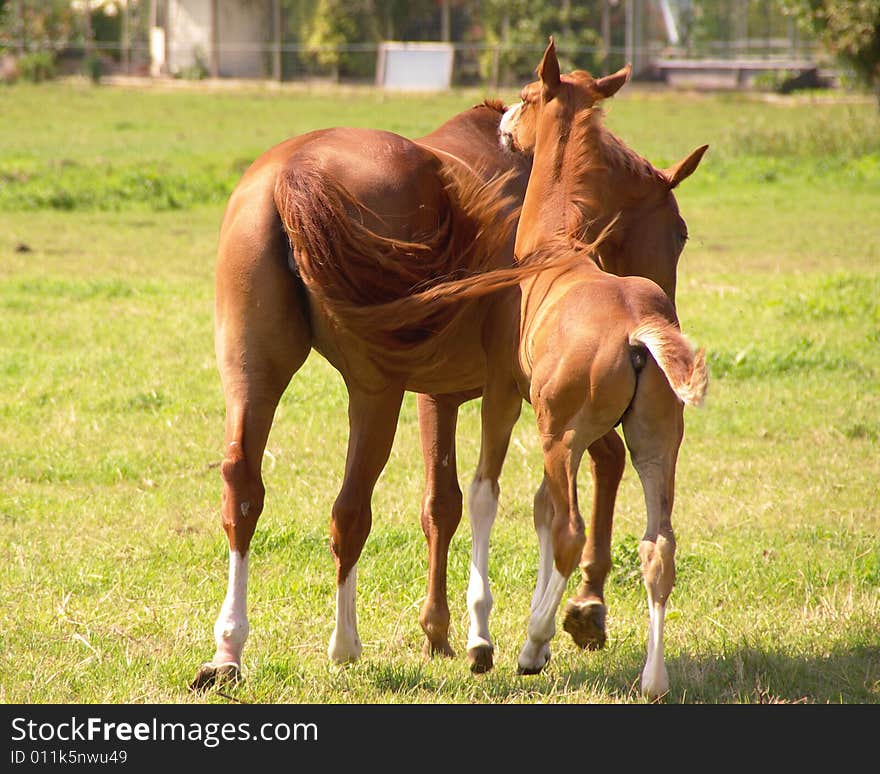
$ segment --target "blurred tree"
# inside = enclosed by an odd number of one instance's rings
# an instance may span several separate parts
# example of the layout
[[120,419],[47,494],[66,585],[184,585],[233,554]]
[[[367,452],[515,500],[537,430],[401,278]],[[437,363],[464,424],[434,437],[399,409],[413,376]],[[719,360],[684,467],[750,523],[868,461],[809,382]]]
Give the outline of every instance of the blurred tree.
[[436,40],[439,36],[439,16],[437,0],[376,0],[375,4],[380,23],[381,37],[386,40]]
[[81,33],[81,26],[69,0],[12,0],[5,3],[0,11],[0,42],[10,46],[13,41],[20,41],[23,48],[27,50],[50,49],[63,46]]
[[520,82],[530,78],[551,34],[555,38],[562,68],[567,71],[576,67],[597,72],[602,62],[601,39],[597,31],[601,29],[601,9],[603,0],[585,0],[581,2],[562,0],[557,4],[539,0],[485,0],[481,4],[482,27],[485,42],[498,48],[487,51],[482,60],[483,75],[495,82]]
[[318,0],[308,26],[308,32],[305,41],[309,53],[317,64],[324,68],[329,68],[335,78],[342,76],[365,76],[372,70],[375,59],[375,52],[369,52],[370,56],[365,56],[365,52],[357,50],[357,44],[368,44],[377,42],[380,38],[375,7],[372,0]]
[[880,108],[880,0],[784,0],[786,7],[829,51],[843,63],[851,68],[857,77],[875,92]]

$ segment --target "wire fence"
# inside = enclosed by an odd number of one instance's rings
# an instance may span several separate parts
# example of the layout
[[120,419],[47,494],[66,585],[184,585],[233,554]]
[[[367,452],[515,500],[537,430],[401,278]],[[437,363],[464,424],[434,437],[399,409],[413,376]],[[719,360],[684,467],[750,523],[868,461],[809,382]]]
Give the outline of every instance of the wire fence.
[[[156,53],[147,40],[137,39],[129,43],[95,42],[88,46],[77,44],[30,43],[29,50],[50,51],[55,59],[58,73],[64,75],[82,73],[85,61],[99,60],[101,74],[177,78],[195,80],[215,77],[293,82],[320,80],[344,83],[375,83],[381,45],[374,43],[352,44],[333,46],[309,46],[297,43],[224,42],[207,51],[200,47],[166,45],[162,53],[164,66],[156,66]],[[830,68],[817,46],[809,41],[794,45],[788,37],[744,40],[710,41],[698,51],[656,43],[639,46],[559,46],[559,57],[565,69],[582,68],[598,75],[614,71],[628,63],[639,62],[635,76],[644,79],[664,79],[670,62],[692,62],[696,68],[722,63],[753,65],[769,70],[800,69],[812,66]],[[544,50],[544,45],[521,45],[513,47],[502,44],[470,43],[448,44],[453,53],[451,86],[486,85],[497,87],[514,87],[533,79],[535,65]],[[6,48],[14,51],[15,41],[9,41]]]

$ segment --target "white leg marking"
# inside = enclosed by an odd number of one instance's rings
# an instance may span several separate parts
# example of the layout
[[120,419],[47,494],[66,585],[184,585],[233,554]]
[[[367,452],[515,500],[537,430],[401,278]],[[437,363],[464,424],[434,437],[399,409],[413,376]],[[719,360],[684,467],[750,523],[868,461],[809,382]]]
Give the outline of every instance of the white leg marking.
[[553,570],[552,534],[549,525],[543,525],[536,529],[538,540],[539,550],[538,569],[536,585],[531,602],[531,611],[533,612],[539,604],[545,593]]
[[488,620],[493,604],[488,577],[488,558],[490,533],[496,516],[498,501],[492,481],[488,479],[479,480],[475,479],[471,487],[469,497],[469,516],[472,534],[472,555],[467,596],[467,603],[470,621],[467,644],[468,649],[480,646],[492,647],[488,624]]
[[518,658],[520,668],[530,671],[540,670],[550,658],[549,640],[555,635],[555,617],[561,600],[567,585],[567,579],[554,566],[543,595],[533,608],[528,627],[528,636]]
[[641,690],[644,695],[654,698],[661,696],[667,692],[669,687],[667,671],[664,660],[663,635],[665,616],[665,605],[649,601],[649,626],[646,662],[641,677]]
[[227,664],[234,664],[240,666],[242,651],[249,632],[249,626],[247,618],[247,583],[249,554],[242,555],[236,551],[230,550],[228,584],[226,596],[214,626],[214,634],[216,650],[212,664],[216,666]]
[[546,507],[543,514],[535,513],[535,528],[538,540],[539,555],[537,576],[535,589],[532,597],[530,610],[533,612],[540,602],[545,592],[553,570],[552,535],[550,525],[552,517],[552,507]]
[[328,647],[328,656],[334,663],[343,663],[355,661],[360,657],[362,648],[357,629],[356,600],[356,564],[341,585],[337,587],[336,604],[336,623]]

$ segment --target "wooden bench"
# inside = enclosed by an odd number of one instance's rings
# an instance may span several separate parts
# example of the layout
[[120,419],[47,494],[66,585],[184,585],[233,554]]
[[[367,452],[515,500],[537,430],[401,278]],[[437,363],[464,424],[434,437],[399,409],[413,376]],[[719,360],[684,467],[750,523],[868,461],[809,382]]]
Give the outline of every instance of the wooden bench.
[[772,72],[819,78],[819,64],[810,60],[778,57],[762,59],[684,59],[662,58],[654,60],[653,67],[656,73],[671,85],[712,85],[722,87],[741,88],[748,85],[757,75]]

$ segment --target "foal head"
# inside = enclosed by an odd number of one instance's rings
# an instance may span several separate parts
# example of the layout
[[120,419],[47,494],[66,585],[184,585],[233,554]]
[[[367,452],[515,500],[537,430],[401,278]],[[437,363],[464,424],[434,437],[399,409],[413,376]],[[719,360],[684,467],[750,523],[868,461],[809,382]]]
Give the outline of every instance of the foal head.
[[[538,69],[539,79],[523,88],[520,103],[506,112],[500,127],[503,146],[527,153],[537,153],[535,164],[543,166],[540,179],[551,181],[552,189],[532,190],[532,200],[524,204],[524,214],[543,223],[542,238],[548,237],[550,232],[582,242],[592,242],[613,222],[613,227],[605,232],[597,252],[602,268],[617,275],[642,275],[655,281],[674,300],[677,263],[687,238],[687,228],[672,190],[695,170],[708,146],[702,146],[667,170],[656,169],[603,126],[598,102],[614,95],[629,78],[630,67],[596,80],[583,70],[561,75],[552,38]],[[529,243],[519,243],[518,250],[527,248]]]

